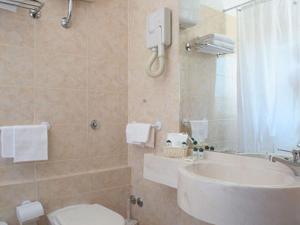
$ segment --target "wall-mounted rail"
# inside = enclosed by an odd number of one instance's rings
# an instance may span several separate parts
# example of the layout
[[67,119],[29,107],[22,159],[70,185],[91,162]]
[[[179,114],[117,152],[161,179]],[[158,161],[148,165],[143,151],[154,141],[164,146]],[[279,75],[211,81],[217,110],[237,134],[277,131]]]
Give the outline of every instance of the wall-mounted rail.
[[43,6],[44,6],[44,2],[37,0],[0,0],[0,4],[6,5],[14,7],[16,7],[24,9],[28,9],[29,11],[29,15],[34,18],[39,18],[41,14],[40,12]]

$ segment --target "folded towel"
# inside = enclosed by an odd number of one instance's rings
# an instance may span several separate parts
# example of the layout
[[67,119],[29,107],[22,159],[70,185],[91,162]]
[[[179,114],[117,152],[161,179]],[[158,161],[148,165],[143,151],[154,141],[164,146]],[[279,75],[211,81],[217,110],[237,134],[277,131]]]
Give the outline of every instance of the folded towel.
[[183,143],[183,142],[187,143],[188,136],[187,134],[179,133],[168,133],[167,136],[167,140],[171,141],[172,148],[173,147],[181,147]]
[[202,53],[213,54],[213,55],[222,54],[230,54],[234,53],[234,49],[229,49],[222,47],[215,46],[211,46],[207,45],[209,46],[196,47],[196,50]]
[[14,162],[20,162],[33,161],[48,160],[48,125],[29,125],[27,126],[15,126],[15,145],[14,158]]
[[126,130],[126,135],[127,143],[129,144],[144,145],[148,142],[150,138],[151,124],[141,123],[131,123],[127,125]]
[[14,137],[15,139],[15,133],[14,127],[1,127],[1,157],[4,158],[13,158],[14,156],[15,142]]
[[230,50],[234,50],[235,46],[234,44],[226,43],[221,41],[215,40],[210,40],[208,41],[202,42],[202,44],[209,44],[219,47],[224,48]]
[[216,40],[222,42],[223,42],[234,45],[236,43],[229,37],[221,34],[217,34],[215,33],[213,34],[209,34],[198,38],[198,40],[202,42],[206,42],[212,40]]

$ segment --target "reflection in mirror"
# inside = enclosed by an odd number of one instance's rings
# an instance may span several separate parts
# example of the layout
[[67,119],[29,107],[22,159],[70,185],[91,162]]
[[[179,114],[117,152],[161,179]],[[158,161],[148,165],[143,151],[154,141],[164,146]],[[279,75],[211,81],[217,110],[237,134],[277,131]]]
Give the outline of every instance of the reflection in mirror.
[[[300,13],[300,0],[181,0],[180,7],[180,48],[181,98],[181,106],[182,130],[187,131],[197,139],[214,146],[219,151],[255,154],[276,153],[285,154],[279,149],[292,150],[300,143]],[[206,120],[208,123],[208,135],[199,136],[199,130],[203,129]],[[195,127],[202,122],[202,127]]]

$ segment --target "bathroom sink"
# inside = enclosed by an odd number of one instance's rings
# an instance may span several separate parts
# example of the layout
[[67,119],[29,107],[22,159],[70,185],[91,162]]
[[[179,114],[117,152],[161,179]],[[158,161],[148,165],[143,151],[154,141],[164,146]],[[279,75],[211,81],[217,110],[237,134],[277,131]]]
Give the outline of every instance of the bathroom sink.
[[221,225],[293,225],[300,224],[300,181],[289,168],[282,164],[268,162],[267,160],[241,156],[227,156],[224,154],[213,154],[209,153],[206,159],[199,161],[199,163],[179,168],[177,189],[178,203],[180,208],[190,215],[198,219],[212,224]]

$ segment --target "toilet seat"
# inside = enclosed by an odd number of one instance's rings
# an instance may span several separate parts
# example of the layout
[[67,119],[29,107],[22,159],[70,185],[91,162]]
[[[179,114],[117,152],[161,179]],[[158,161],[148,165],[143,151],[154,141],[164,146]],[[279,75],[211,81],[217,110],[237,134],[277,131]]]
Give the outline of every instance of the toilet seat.
[[125,225],[125,221],[123,217],[117,213],[101,205],[97,204],[83,204],[79,205],[76,205],[57,210],[49,214],[48,213],[48,218],[51,225],[108,225]]

